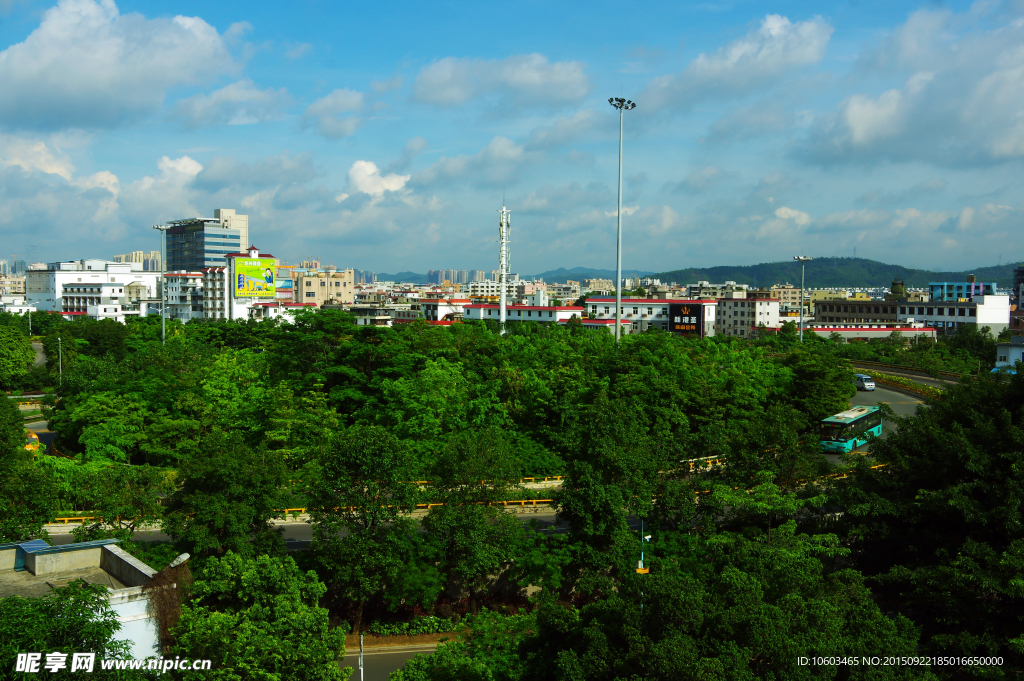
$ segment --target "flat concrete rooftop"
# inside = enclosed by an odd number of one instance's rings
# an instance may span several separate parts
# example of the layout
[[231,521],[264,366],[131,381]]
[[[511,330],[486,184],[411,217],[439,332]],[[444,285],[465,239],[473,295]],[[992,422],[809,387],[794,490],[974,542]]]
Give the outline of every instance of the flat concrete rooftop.
[[42,575],[35,575],[26,570],[22,571],[6,570],[0,572],[0,598],[15,595],[25,597],[40,597],[57,588],[65,586],[76,579],[81,579],[90,584],[100,584],[116,591],[127,587],[99,566],[75,569]]

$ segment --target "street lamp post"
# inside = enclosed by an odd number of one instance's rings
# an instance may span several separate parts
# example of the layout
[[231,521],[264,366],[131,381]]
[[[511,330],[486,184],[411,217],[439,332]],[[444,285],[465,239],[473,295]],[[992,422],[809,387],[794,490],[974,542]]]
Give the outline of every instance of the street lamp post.
[[161,337],[162,345],[166,344],[166,278],[165,274],[166,270],[166,231],[171,227],[168,225],[153,225],[154,229],[158,230],[162,233],[161,246],[161,263],[159,286],[160,284],[161,304],[160,310],[161,318]]
[[58,336],[58,355],[59,359],[58,363],[59,367],[59,385],[63,386],[62,385],[62,344],[61,337]]
[[622,203],[623,138],[623,123],[624,111],[635,109],[636,103],[622,98],[609,98],[608,103],[618,110],[620,115],[618,181],[617,226],[617,243],[616,280],[615,284],[616,292],[616,320],[614,337],[617,346],[620,340],[621,330],[621,316],[622,308],[621,293],[622,285],[621,256],[622,234],[621,225]]
[[794,256],[794,260],[801,262],[801,278],[800,301],[800,318],[799,341],[802,345],[804,329],[804,298],[805,266],[805,262],[812,260],[812,258],[807,256]]

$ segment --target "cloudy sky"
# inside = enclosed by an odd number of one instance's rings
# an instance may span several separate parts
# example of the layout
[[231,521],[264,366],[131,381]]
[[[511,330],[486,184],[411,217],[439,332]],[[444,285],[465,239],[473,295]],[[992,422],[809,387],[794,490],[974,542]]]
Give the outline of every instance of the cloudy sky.
[[964,269],[1024,258],[1020,240],[1024,193],[1024,2],[901,3],[861,0],[826,5],[794,2],[430,2],[168,2],[96,0],[0,0],[0,258],[72,259],[159,248],[151,224],[231,208],[250,215],[250,233],[257,246],[291,262],[310,256],[341,266],[380,271],[496,267],[497,213],[503,198],[513,213],[512,271],[537,272],[562,266],[614,268],[618,117],[606,98],[623,95],[639,103],[625,118],[624,267],[651,271],[788,259],[794,254],[860,256],[917,267]]

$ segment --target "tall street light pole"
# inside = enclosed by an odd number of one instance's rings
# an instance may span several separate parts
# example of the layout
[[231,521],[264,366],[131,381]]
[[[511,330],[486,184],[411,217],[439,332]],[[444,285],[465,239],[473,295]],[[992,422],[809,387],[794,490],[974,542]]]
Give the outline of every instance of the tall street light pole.
[[161,232],[161,255],[160,282],[161,306],[160,310],[161,316],[161,337],[162,345],[166,344],[166,275],[166,231],[171,227],[168,225],[153,225],[153,228]]
[[804,293],[805,271],[805,263],[813,259],[807,256],[794,256],[794,260],[801,262],[801,279],[800,302],[800,318],[799,341],[802,345],[804,330]]
[[618,181],[617,226],[617,246],[616,277],[615,287],[616,291],[616,320],[614,337],[617,346],[620,340],[621,330],[621,318],[622,308],[621,293],[622,283],[621,260],[622,233],[621,226],[622,202],[623,139],[623,123],[624,111],[634,109],[637,105],[632,101],[621,98],[609,98],[609,104],[618,110],[620,115]]

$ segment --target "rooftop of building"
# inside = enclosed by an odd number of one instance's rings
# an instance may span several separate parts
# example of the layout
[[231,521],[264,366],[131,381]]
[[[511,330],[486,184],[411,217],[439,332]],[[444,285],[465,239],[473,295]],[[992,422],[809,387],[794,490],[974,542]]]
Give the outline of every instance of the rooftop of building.
[[120,591],[143,586],[156,574],[155,570],[118,547],[119,540],[109,539],[89,542],[79,542],[55,547],[43,540],[0,544],[0,598],[9,596],[38,597],[79,579],[91,584],[100,584],[114,591]]

